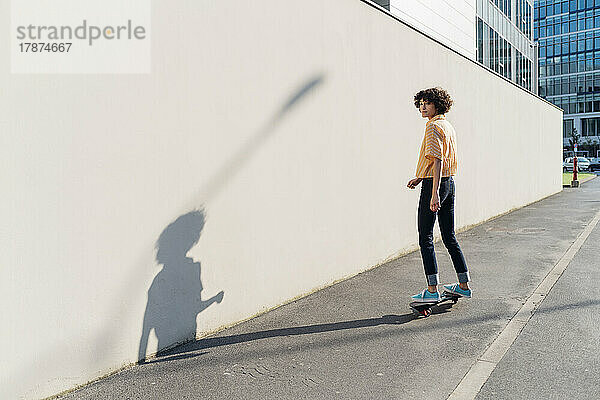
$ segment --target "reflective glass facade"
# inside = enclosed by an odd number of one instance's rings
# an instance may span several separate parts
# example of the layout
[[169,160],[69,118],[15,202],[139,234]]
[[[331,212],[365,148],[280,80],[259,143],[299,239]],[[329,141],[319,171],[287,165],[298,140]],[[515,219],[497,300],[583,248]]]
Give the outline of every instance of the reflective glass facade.
[[539,47],[539,95],[560,107],[564,110],[563,136],[566,144],[573,127],[584,137],[598,136],[600,130],[597,125],[600,114],[600,0],[536,0],[534,4],[534,37]]
[[477,61],[518,84],[530,91],[537,92],[537,52],[534,46],[533,37],[533,0],[477,0],[476,7],[476,36],[477,44],[476,49]]

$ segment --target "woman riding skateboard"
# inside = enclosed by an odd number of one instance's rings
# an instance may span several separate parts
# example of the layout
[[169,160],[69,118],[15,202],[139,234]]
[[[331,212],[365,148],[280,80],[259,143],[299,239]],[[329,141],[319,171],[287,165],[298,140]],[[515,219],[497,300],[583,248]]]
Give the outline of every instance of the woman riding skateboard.
[[408,181],[408,188],[413,189],[420,183],[422,183],[418,209],[418,221],[419,243],[428,287],[421,292],[411,297],[413,302],[436,303],[442,299],[438,291],[439,277],[433,242],[433,229],[437,215],[443,242],[449,253],[458,277],[458,283],[443,286],[445,291],[466,298],[471,298],[471,291],[468,285],[470,278],[464,257],[454,233],[454,218],[455,184],[453,178],[457,171],[456,140],[454,128],[446,119],[445,115],[451,108],[453,101],[444,89],[437,87],[419,91],[414,97],[414,104],[420,111],[423,118],[428,118],[417,164],[416,177]]

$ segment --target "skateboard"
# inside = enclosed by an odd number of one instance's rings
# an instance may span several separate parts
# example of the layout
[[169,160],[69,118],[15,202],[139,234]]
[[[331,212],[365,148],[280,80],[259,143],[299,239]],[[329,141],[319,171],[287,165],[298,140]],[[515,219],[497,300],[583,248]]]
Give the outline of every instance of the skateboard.
[[411,302],[409,305],[412,310],[417,314],[427,317],[431,315],[433,306],[436,306],[446,302],[452,302],[452,304],[456,304],[458,300],[462,296],[445,291],[444,291],[439,302],[433,303],[429,303]]

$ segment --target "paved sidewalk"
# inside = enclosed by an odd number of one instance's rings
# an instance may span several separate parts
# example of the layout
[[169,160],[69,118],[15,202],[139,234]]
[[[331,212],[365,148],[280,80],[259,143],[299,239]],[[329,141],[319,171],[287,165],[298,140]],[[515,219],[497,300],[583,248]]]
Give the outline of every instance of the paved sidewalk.
[[[205,339],[182,346],[150,363],[133,367],[64,396],[68,399],[434,399],[446,399],[478,358],[495,339],[539,284],[573,243],[600,209],[600,179],[593,179],[577,189],[566,188],[560,193],[457,235],[473,277],[474,299],[460,301],[451,308],[438,308],[430,318],[415,318],[407,305],[409,296],[423,288],[424,279],[420,254],[415,252]],[[566,270],[479,392],[478,399],[553,398],[597,398],[600,394],[596,385],[600,370],[597,354],[600,347],[600,294],[597,283],[599,277],[600,224],[598,224]],[[442,282],[453,282],[456,278],[447,253],[441,242],[435,245]]]

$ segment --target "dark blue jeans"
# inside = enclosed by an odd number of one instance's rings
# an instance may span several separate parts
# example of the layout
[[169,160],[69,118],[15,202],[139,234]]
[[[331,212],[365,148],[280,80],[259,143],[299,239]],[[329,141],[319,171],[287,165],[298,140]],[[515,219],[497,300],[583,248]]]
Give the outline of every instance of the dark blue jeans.
[[459,282],[466,282],[470,281],[469,274],[464,257],[455,235],[454,228],[454,215],[455,185],[452,177],[442,177],[440,181],[439,193],[440,207],[437,213],[432,212],[430,208],[430,203],[432,192],[433,182],[433,178],[423,178],[418,210],[418,220],[419,242],[421,253],[428,285],[439,285],[439,280],[438,269],[435,254],[433,240],[433,229],[437,215],[442,238],[443,242],[449,253],[453,263],[454,268],[457,274]]

